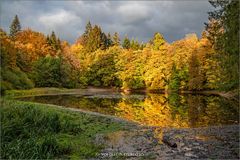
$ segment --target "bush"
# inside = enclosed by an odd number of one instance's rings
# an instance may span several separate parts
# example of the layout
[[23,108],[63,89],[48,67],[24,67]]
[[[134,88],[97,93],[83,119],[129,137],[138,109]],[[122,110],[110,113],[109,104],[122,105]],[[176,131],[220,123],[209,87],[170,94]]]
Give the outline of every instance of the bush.
[[13,88],[12,84],[6,81],[2,81],[1,79],[1,94],[5,94],[3,93],[7,90],[9,90],[13,89]]
[[1,85],[1,91],[7,90],[10,89],[29,89],[34,87],[34,85],[32,81],[30,80],[26,74],[27,73],[22,72],[19,68],[11,69],[6,68],[2,68],[1,71],[1,76],[2,74],[1,80],[2,78]]
[[41,87],[60,87],[61,85],[60,66],[60,58],[55,58],[50,56],[46,56],[48,57],[41,58],[34,64],[32,76],[36,86]]
[[91,84],[96,87],[102,86],[101,85],[100,81],[96,80],[94,80]]

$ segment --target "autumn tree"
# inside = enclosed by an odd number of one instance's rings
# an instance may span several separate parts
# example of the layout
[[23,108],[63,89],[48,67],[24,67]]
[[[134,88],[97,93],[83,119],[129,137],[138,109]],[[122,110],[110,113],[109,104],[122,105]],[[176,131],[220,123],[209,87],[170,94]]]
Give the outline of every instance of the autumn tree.
[[16,14],[11,24],[10,29],[10,36],[13,37],[21,30],[21,27],[20,22],[17,15]]
[[81,83],[80,78],[82,76],[81,73],[82,69],[80,63],[79,57],[78,57],[77,53],[73,52],[72,51],[69,44],[65,41],[64,41],[62,45],[62,50],[60,56],[59,55],[60,61],[60,73],[59,71],[60,77],[60,82],[62,87],[69,88],[76,88],[80,86],[84,85],[84,83]]
[[[14,40],[1,30],[1,59],[3,62],[1,65],[1,72],[4,76],[1,80],[7,88],[22,88],[19,86],[30,86],[27,81],[21,80],[30,77],[35,82],[36,86],[42,87],[49,86],[72,88],[89,85],[100,86],[111,86],[120,87],[123,89],[134,89],[173,90],[177,91],[182,90],[190,90],[219,89],[219,84],[226,84],[232,88],[237,84],[236,79],[237,63],[236,44],[234,44],[232,49],[226,48],[220,50],[221,46],[225,46],[229,43],[226,39],[232,36],[233,31],[237,30],[225,19],[213,17],[199,40],[196,34],[187,34],[185,38],[174,42],[170,44],[166,41],[161,33],[155,33],[153,38],[147,44],[139,43],[137,39],[130,40],[126,35],[120,48],[120,37],[116,31],[112,37],[110,33],[105,34],[100,26],[96,25],[92,26],[90,22],[87,23],[85,31],[78,39],[75,44],[71,45],[69,43],[61,41],[54,32],[46,36],[42,33],[26,29],[20,32],[14,33]],[[225,18],[233,18],[230,13],[235,13],[236,8],[228,3],[222,4],[225,9],[223,10]],[[16,82],[10,81],[7,77],[15,76]],[[224,60],[217,58],[222,56]],[[237,24],[234,19],[232,23]],[[229,68],[224,70],[224,67]],[[233,70],[230,71],[231,66]]]
[[[157,32],[153,38],[153,44],[148,44],[148,46],[150,50],[150,56],[145,64],[144,69],[144,73],[143,75],[147,88],[152,89],[167,89],[168,81],[171,71],[171,64],[172,62],[170,58],[172,57],[168,55],[168,45],[162,36],[158,33]],[[157,43],[160,42],[162,43]]]
[[116,64],[118,71],[117,76],[118,74],[118,78],[122,81],[122,89],[127,89],[125,90],[132,89],[136,89],[145,88],[145,85],[144,80],[142,74],[144,67],[144,59],[139,58],[142,57],[142,52],[138,51],[129,50],[125,50],[119,54],[117,59],[118,59]]
[[17,65],[17,55],[16,55],[18,51],[16,47],[15,48],[15,43],[12,39],[12,38],[7,35],[1,28],[0,31],[0,45],[1,65],[0,69],[1,75],[1,93],[3,93],[6,91],[4,90],[15,89],[28,89],[33,87],[34,85],[27,75],[27,74],[22,71]]
[[0,49],[1,59],[1,66],[3,67],[10,68],[12,69],[16,67],[16,55],[17,51],[14,45],[14,43],[6,33],[7,32],[4,32],[0,27],[0,47],[1,51]]
[[31,67],[33,62],[37,60],[38,58],[43,57],[49,54],[50,55],[56,55],[56,53],[52,46],[48,44],[47,37],[46,39],[45,35],[39,32],[36,32],[29,29],[27,29],[18,33],[15,37],[15,46],[17,49],[18,50],[17,55],[17,63],[20,68],[24,71],[28,72],[31,71]]

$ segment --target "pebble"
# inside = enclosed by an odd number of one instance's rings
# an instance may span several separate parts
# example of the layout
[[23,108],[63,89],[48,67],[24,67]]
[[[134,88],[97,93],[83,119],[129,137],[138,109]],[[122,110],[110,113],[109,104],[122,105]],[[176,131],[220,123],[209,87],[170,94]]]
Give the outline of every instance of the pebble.
[[199,145],[199,143],[194,142],[191,144],[195,145]]
[[186,157],[192,157],[197,158],[199,157],[189,152],[188,152],[184,154]]
[[170,154],[174,152],[170,150],[165,152],[168,154]]
[[181,148],[185,151],[191,151],[193,149],[186,147]]

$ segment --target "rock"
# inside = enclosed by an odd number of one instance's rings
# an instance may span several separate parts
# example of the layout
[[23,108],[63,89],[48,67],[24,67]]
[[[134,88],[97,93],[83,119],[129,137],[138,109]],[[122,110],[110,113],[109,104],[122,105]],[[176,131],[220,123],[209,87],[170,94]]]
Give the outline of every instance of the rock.
[[163,136],[162,142],[173,148],[177,148],[177,144],[167,136]]

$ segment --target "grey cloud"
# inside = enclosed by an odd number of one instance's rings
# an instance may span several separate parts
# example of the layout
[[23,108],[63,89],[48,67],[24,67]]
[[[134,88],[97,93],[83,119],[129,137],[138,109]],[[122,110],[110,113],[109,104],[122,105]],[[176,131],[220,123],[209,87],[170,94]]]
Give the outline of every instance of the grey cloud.
[[12,1],[1,1],[0,4],[1,8],[0,13],[0,25],[4,30],[9,31],[9,26],[15,14],[18,14],[21,23],[24,28],[29,27],[35,30],[48,34],[53,30],[59,35],[61,39],[67,40],[70,42],[74,42],[84,31],[87,21],[90,20],[92,24],[100,25],[106,33],[111,32],[109,33],[119,32],[122,39],[126,33],[129,38],[135,37],[140,41],[147,41],[152,37],[155,32],[160,32],[163,34],[167,41],[171,42],[184,37],[184,35],[190,32],[196,32],[199,36],[204,28],[204,22],[206,22],[208,17],[207,12],[212,9],[207,0],[205,1],[60,1]]

